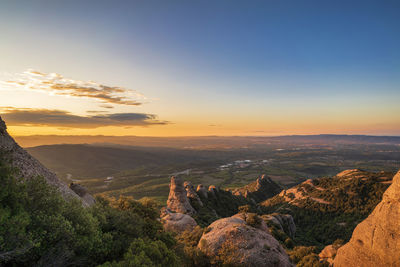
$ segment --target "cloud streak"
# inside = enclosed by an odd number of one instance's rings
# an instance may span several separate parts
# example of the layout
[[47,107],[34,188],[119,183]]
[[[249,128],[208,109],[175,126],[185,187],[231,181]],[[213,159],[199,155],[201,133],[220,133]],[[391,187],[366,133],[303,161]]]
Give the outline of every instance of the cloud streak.
[[139,92],[121,87],[115,86],[109,86],[91,81],[82,81],[69,79],[57,73],[45,73],[33,70],[29,70],[19,74],[18,74],[11,80],[0,82],[5,86],[13,88],[24,88],[30,90],[42,91],[51,94],[82,98],[91,98],[101,102],[103,107],[111,108],[109,104],[115,104],[133,106],[141,105],[147,98]]
[[156,115],[152,114],[138,113],[122,113],[104,114],[84,116],[74,115],[69,112],[60,110],[37,109],[23,108],[5,107],[0,109],[3,118],[9,126],[44,126],[66,128],[77,128],[88,129],[109,126],[118,126],[127,127],[161,125],[169,124],[169,122],[158,120]]

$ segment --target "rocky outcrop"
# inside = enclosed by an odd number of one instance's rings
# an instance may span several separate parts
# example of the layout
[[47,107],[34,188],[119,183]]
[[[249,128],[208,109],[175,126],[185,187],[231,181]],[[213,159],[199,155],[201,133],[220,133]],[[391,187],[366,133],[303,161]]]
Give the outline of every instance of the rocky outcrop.
[[348,169],[350,170],[345,170],[337,174],[336,177],[341,178],[361,178],[367,174],[368,174],[368,172],[358,169]]
[[171,211],[179,213],[188,214],[193,214],[197,212],[194,209],[191,205],[187,196],[187,192],[184,186],[182,179],[173,176],[171,179],[170,186],[170,190],[167,202],[167,206]]
[[71,190],[72,190],[79,196],[87,203],[90,205],[92,205],[95,203],[95,199],[89,194],[86,188],[79,184],[73,183],[72,182],[69,186]]
[[240,188],[236,188],[232,190],[232,193],[237,196],[242,196],[253,199],[256,202],[261,202],[276,195],[280,193],[283,188],[277,184],[269,177],[263,174],[255,181],[245,186]]
[[167,209],[162,210],[161,220],[162,224],[165,231],[173,232],[179,234],[185,231],[192,231],[197,225],[196,221],[190,216],[186,214],[178,213],[173,213]]
[[330,267],[332,265],[337,252],[337,248],[336,248],[332,245],[328,245],[321,251],[319,255],[320,261],[329,263]]
[[201,184],[200,183],[197,187],[196,191],[199,196],[203,196],[202,197],[207,199],[208,197],[207,190],[205,186]]
[[259,267],[268,266],[292,266],[288,256],[283,248],[279,243],[270,233],[264,222],[261,219],[259,226],[250,225],[245,213],[241,213],[228,218],[220,219],[212,223],[205,231],[198,244],[198,248],[214,262],[228,265],[233,264],[239,266]]
[[214,185],[210,185],[208,189],[208,195],[214,197],[216,197],[216,195],[218,191],[217,187]]
[[268,222],[268,221],[273,223],[275,225],[281,230],[286,233],[289,237],[294,238],[295,236],[296,230],[296,226],[295,224],[292,216],[288,214],[283,214],[273,213],[275,214],[262,215],[263,219]]
[[369,217],[359,224],[354,231],[351,240],[339,249],[335,258],[334,263],[334,267],[355,266],[365,267],[374,266],[400,266],[400,176],[400,170],[393,179],[393,183],[385,192],[382,200],[376,207]]
[[42,176],[49,184],[56,187],[60,192],[65,199],[74,198],[81,199],[84,205],[89,205],[92,203],[86,202],[86,200],[81,198],[72,190],[65,184],[59,180],[55,174],[43,166],[39,161],[34,158],[16,143],[12,137],[8,134],[5,122],[0,118],[0,151],[3,155],[9,162],[12,166],[18,169],[19,173],[17,174],[19,179],[30,179],[38,176]]
[[187,195],[187,197],[192,201],[197,203],[198,205],[203,206],[203,204],[200,198],[196,192],[195,191],[193,186],[191,182],[185,180],[184,185]]

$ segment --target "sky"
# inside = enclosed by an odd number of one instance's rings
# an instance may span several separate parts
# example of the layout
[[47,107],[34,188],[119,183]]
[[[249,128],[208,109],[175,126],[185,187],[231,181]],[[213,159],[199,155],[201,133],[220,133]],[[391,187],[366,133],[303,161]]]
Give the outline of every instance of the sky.
[[0,115],[6,122],[10,133],[17,136],[42,134],[75,135],[199,136],[204,135],[233,135],[342,134],[400,135],[400,1],[324,1],[290,0],[238,1],[232,0],[174,1],[116,1],[2,0],[0,4]]

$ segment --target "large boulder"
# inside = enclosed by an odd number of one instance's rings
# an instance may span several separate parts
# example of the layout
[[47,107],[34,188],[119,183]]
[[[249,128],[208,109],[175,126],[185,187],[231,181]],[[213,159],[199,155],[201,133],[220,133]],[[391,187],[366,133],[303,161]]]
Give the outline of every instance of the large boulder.
[[174,213],[166,209],[162,212],[161,219],[161,221],[163,225],[165,231],[174,232],[179,234],[187,230],[192,231],[197,225],[196,221],[190,216],[186,214],[178,213]]
[[85,206],[92,204],[92,202],[87,202],[86,199],[81,198],[72,190],[68,186],[68,185],[59,180],[55,173],[52,172],[45,167],[37,160],[28,153],[16,143],[12,137],[8,134],[6,125],[4,121],[0,118],[0,152],[5,159],[14,167],[19,171],[17,175],[19,179],[30,179],[39,176],[43,176],[47,183],[57,188],[58,190],[65,199],[74,198],[80,199]]
[[241,213],[231,217],[220,219],[212,223],[205,231],[198,244],[198,248],[215,263],[232,264],[239,266],[258,267],[267,267],[277,266],[281,267],[292,266],[288,256],[283,248],[279,243],[270,233],[264,222],[259,218],[258,224],[255,224],[254,215],[250,220],[250,214]]
[[187,192],[184,186],[183,180],[177,177],[172,176],[171,179],[170,186],[170,190],[167,202],[167,207],[172,211],[179,213],[188,214],[192,214],[197,213],[191,205],[187,196]]
[[359,224],[354,231],[351,240],[339,249],[335,258],[334,263],[334,267],[355,266],[364,267],[375,266],[400,266],[400,170],[393,179],[393,183],[385,192],[382,200],[376,207],[369,217]]

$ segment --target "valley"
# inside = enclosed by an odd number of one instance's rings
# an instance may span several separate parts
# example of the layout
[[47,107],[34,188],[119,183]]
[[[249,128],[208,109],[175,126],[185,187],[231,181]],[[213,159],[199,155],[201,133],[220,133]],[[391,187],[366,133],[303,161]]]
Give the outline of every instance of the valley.
[[[95,195],[102,194],[118,197],[120,195],[131,196],[137,199],[148,197],[152,198],[163,204],[166,201],[170,176],[177,175],[196,184],[213,185],[225,189],[232,189],[243,186],[253,181],[262,174],[266,174],[278,184],[285,189],[311,178],[332,176],[344,170],[357,168],[368,171],[395,171],[399,168],[400,148],[397,139],[379,138],[356,138],[352,136],[323,137],[317,136],[311,137],[269,138],[259,139],[248,138],[244,147],[244,138],[237,140],[218,138],[218,143],[203,140],[202,148],[192,148],[166,147],[169,140],[167,138],[162,147],[148,146],[131,146],[116,144],[64,144],[40,146],[27,148],[27,151],[53,171],[66,183],[77,182],[88,188],[89,192]],[[216,149],[215,145],[240,142],[237,148]],[[173,142],[170,146],[177,146]]]

